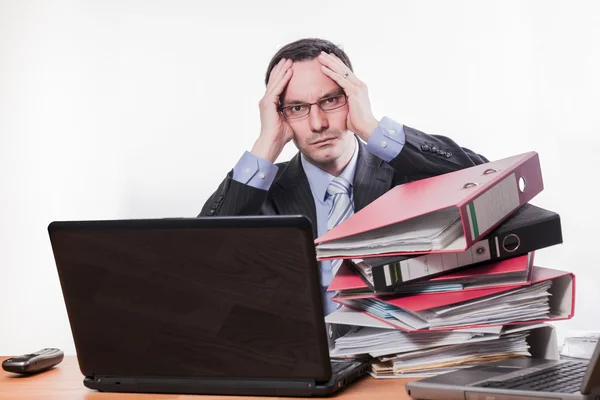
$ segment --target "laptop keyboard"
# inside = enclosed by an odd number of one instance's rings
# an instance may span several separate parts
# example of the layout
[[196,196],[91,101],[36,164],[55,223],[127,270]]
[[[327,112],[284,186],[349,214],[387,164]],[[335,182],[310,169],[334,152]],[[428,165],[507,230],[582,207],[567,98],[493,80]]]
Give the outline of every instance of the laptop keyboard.
[[517,377],[503,381],[489,381],[474,386],[480,387],[510,389],[538,391],[562,393],[572,393],[579,392],[585,372],[587,368],[587,364],[573,361],[570,361],[551,368],[524,376]]

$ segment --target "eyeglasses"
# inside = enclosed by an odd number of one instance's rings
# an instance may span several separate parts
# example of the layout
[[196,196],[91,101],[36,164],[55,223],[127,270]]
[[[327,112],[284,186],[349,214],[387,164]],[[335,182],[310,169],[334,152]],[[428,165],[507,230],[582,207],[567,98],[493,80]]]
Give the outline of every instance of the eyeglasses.
[[347,98],[345,94],[340,94],[338,95],[326,98],[313,103],[308,103],[296,104],[280,108],[280,110],[286,119],[294,119],[303,117],[309,114],[312,106],[316,104],[322,111],[329,112],[342,107],[347,104]]

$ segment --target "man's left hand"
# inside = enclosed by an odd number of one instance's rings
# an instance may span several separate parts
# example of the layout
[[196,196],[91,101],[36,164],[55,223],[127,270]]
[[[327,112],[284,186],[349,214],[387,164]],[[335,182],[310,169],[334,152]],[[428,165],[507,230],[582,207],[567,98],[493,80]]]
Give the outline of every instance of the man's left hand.
[[378,126],[378,121],[374,116],[372,112],[366,84],[359,80],[353,73],[339,58],[332,54],[322,52],[317,58],[322,65],[321,69],[323,73],[335,81],[339,86],[343,88],[347,96],[349,109],[347,123],[347,128],[353,132],[367,143],[371,134]]

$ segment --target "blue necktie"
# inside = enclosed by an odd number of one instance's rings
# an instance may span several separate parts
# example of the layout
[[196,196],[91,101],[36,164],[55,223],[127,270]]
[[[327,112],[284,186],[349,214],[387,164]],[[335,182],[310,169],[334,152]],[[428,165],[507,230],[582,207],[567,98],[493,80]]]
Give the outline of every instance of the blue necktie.
[[[338,176],[330,183],[327,189],[327,193],[332,197],[332,206],[328,215],[328,231],[349,217],[354,213],[353,206],[350,197],[350,190],[351,184],[345,178]],[[335,276],[343,260],[331,260],[332,276]]]
[[[350,197],[350,190],[351,184],[345,179],[341,177],[337,177],[328,185],[327,192],[332,199],[332,206],[328,215],[328,223],[327,227],[328,231],[349,217],[354,213],[353,206]],[[334,347],[335,339],[347,333],[351,326],[332,324],[327,324],[327,330],[330,348]],[[329,282],[323,282],[327,287],[335,275],[341,265],[343,260],[331,260],[331,272]],[[330,302],[327,306],[329,312],[333,312],[336,308],[340,308],[342,304],[336,304],[330,301],[335,292],[326,292],[326,301]]]

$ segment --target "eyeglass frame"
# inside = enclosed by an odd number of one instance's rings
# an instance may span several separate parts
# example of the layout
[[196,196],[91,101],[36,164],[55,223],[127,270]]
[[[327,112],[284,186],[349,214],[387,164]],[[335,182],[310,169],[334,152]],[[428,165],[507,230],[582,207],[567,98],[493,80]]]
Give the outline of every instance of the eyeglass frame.
[[[303,103],[291,104],[287,106],[283,107],[279,106],[279,112],[287,119],[297,119],[302,118],[309,115],[312,109],[312,105],[316,105],[324,112],[331,112],[336,110],[346,105],[347,105],[347,97],[346,93],[342,93],[337,94],[333,95],[322,98],[315,102],[309,103]],[[304,115],[296,117],[289,118],[285,115],[284,110],[290,108],[297,106],[308,106],[308,112]],[[344,103],[334,108],[328,110],[324,110],[319,103],[325,100],[333,98],[337,98],[338,97],[344,97]]]

